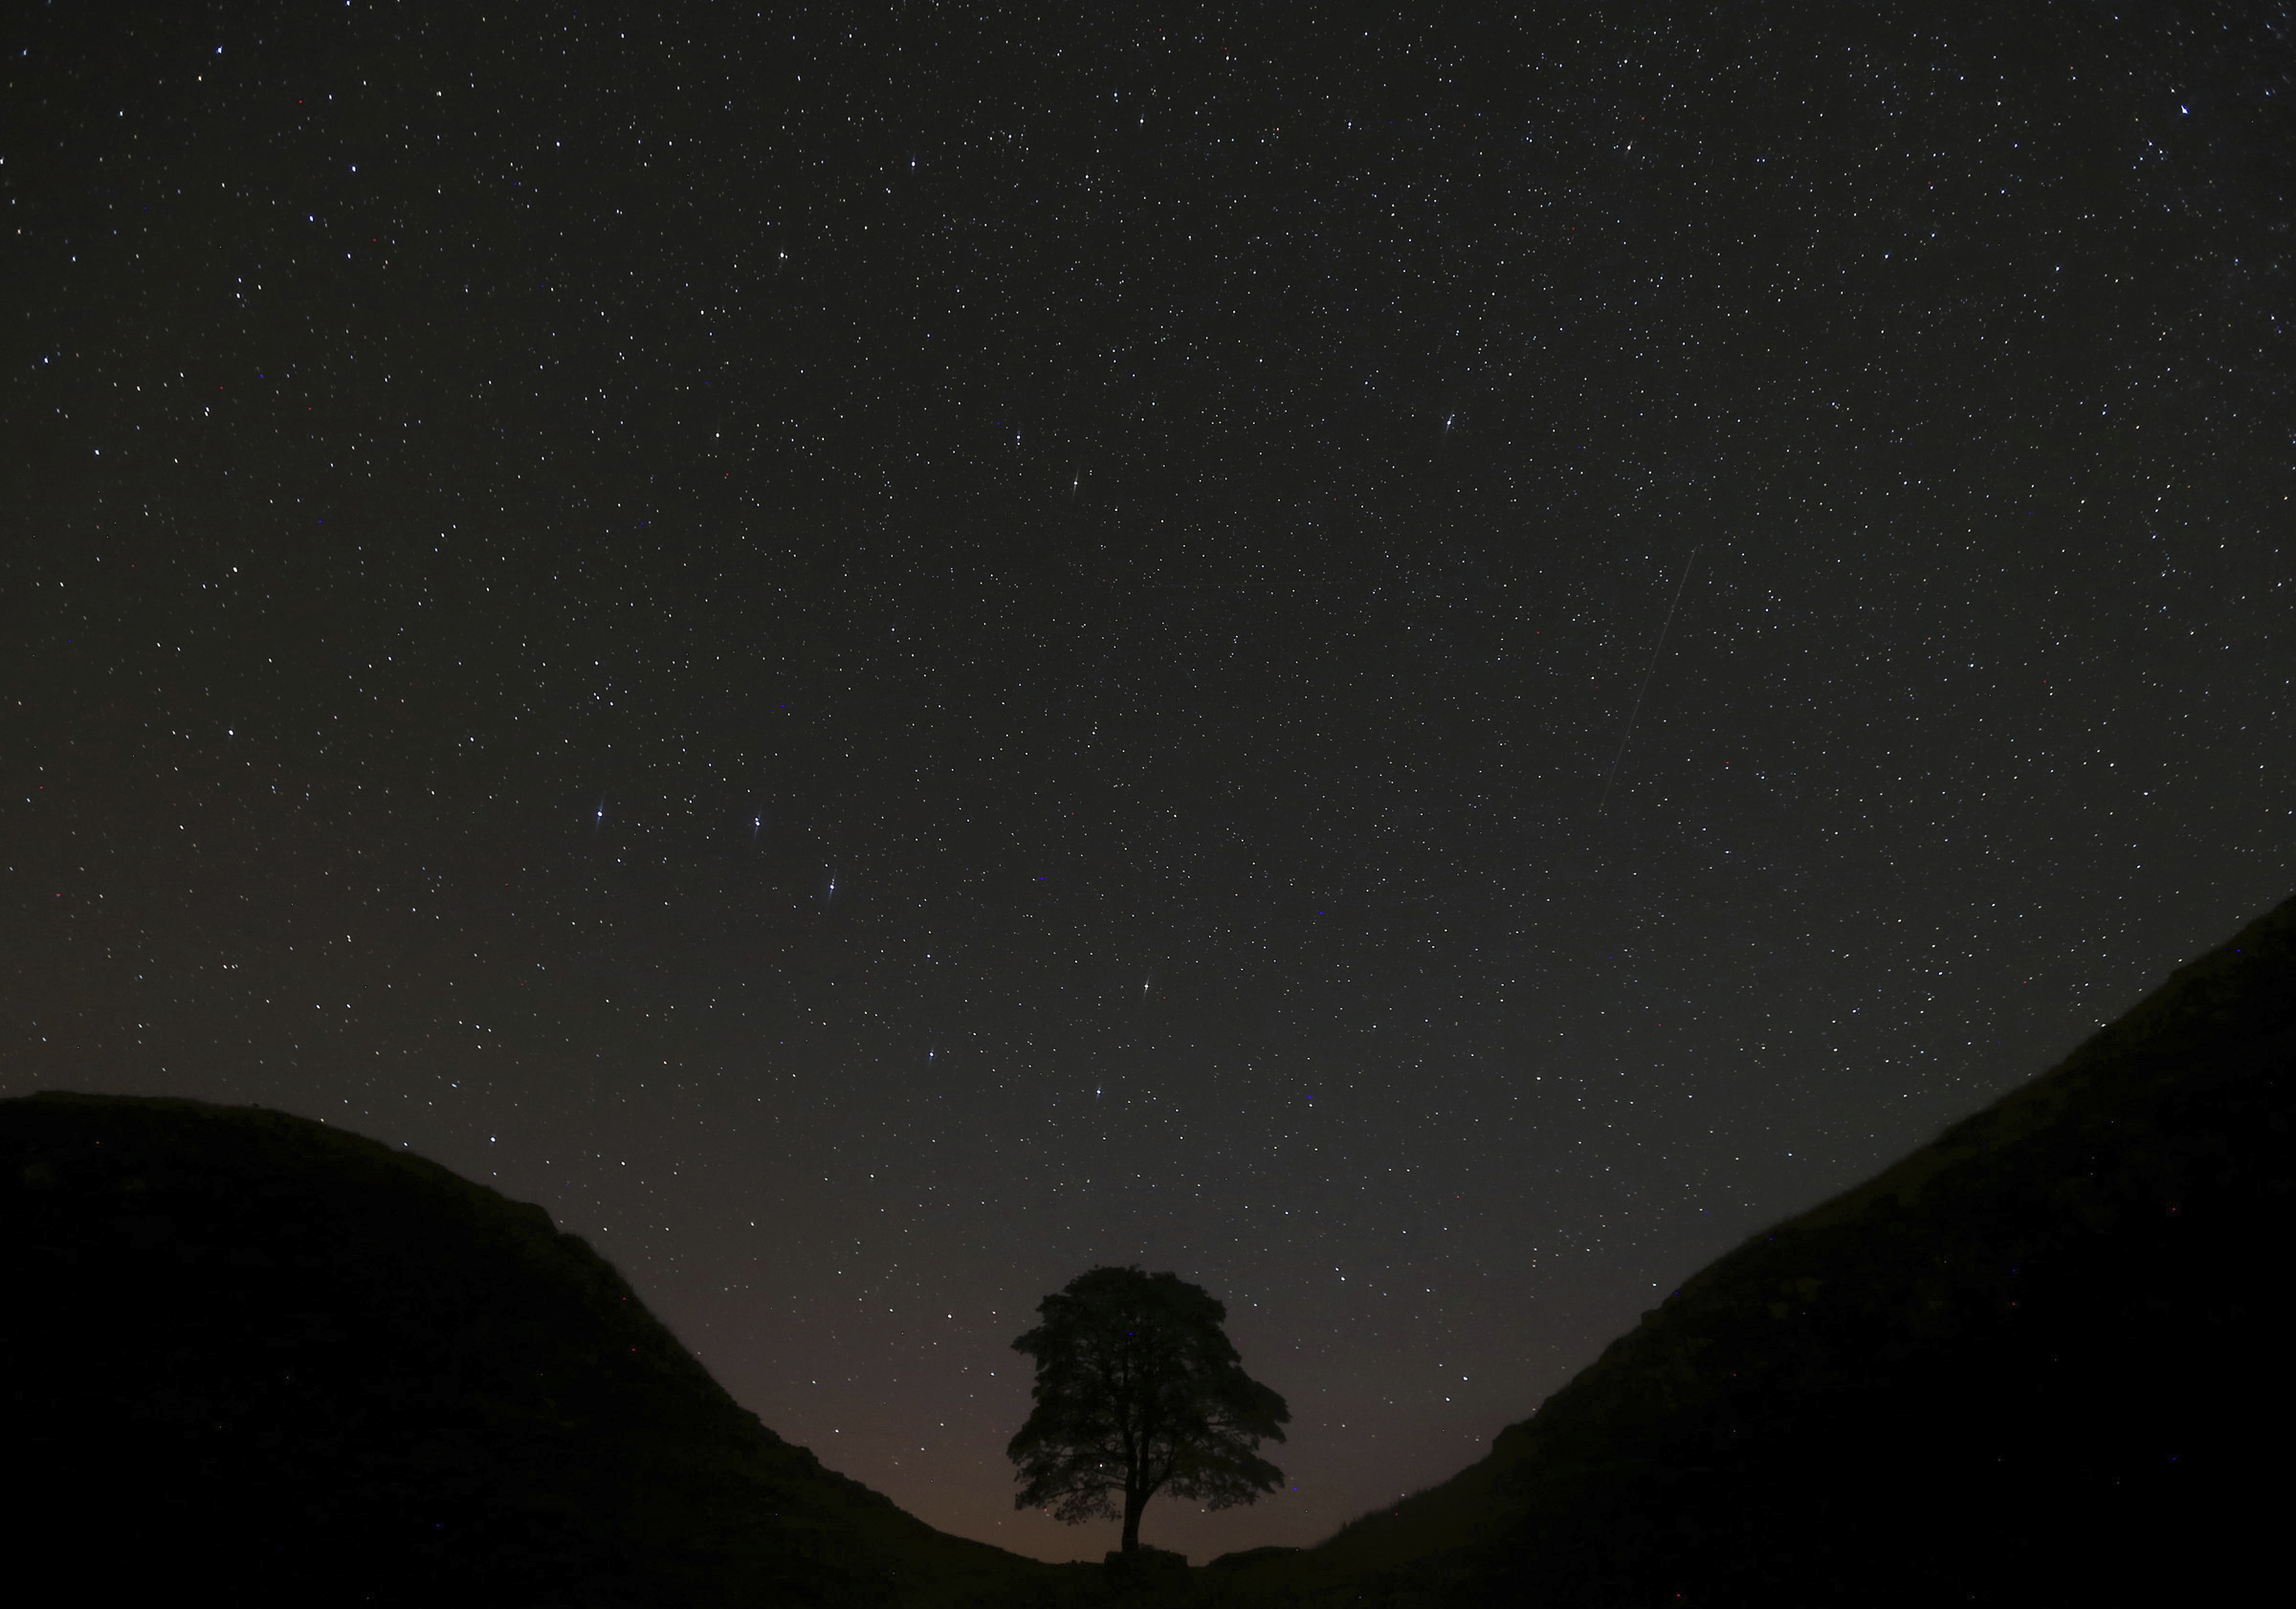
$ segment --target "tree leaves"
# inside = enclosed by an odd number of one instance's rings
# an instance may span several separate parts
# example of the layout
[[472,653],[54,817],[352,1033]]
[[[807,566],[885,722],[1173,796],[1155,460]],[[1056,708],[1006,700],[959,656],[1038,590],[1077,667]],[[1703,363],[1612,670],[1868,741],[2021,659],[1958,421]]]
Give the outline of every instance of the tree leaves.
[[1262,1440],[1281,1442],[1290,1414],[1280,1395],[1247,1376],[1224,1331],[1225,1308],[1206,1291],[1167,1272],[1149,1275],[1136,1267],[1099,1267],[1040,1303],[1041,1325],[1016,1339],[1013,1348],[1035,1358],[1034,1409],[1006,1449],[1024,1484],[1015,1507],[1040,1507],[1067,1523],[1122,1515],[1126,1552],[1136,1548],[1139,1511],[1156,1492],[1167,1490],[1217,1510],[1251,1502],[1282,1483],[1282,1472],[1256,1453]]

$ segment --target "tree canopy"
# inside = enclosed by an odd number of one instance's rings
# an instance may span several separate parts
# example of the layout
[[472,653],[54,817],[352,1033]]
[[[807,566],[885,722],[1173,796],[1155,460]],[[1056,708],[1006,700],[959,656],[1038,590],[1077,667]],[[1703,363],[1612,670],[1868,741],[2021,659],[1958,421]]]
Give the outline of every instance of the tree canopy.
[[1040,1324],[1012,1344],[1036,1361],[1032,1413],[1006,1449],[1024,1485],[1015,1507],[1045,1509],[1067,1523],[1121,1515],[1123,1551],[1137,1551],[1141,1510],[1160,1490],[1218,1509],[1249,1503],[1281,1485],[1283,1472],[1256,1454],[1261,1441],[1282,1442],[1290,1414],[1280,1395],[1248,1377],[1223,1328],[1227,1310],[1202,1288],[1167,1272],[1148,1274],[1136,1267],[1099,1267],[1081,1275],[1039,1305]]

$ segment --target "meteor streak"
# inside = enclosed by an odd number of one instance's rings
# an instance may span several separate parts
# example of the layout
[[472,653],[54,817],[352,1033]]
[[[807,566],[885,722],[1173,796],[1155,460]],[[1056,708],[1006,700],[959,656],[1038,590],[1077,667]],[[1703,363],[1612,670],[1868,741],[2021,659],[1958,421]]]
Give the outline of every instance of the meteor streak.
[[1639,713],[1662,653],[1673,619],[1678,610],[1702,543],[1691,550],[1639,690],[1599,804],[1598,814],[1606,813],[1607,799],[1628,746]]

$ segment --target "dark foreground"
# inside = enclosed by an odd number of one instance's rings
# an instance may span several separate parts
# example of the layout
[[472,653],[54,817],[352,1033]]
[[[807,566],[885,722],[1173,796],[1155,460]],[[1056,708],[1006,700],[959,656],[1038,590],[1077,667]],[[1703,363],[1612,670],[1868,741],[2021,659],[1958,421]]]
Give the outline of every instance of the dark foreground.
[[1047,1605],[1118,1599],[1219,1605],[2015,1604],[2231,1599],[2233,1583],[2270,1577],[2292,1428],[2282,1286],[2296,1225],[2296,901],[2189,968],[2053,1070],[1854,1192],[1755,1239],[1701,1273],[1459,1478],[1350,1527],[1320,1548],[1133,1573],[1050,1567],[937,1532],[775,1436],[727,1397],[588,1246],[530,1207],[374,1142],[283,1114],[173,1101],[48,1094],[0,1104],[0,1330],[20,1558],[48,1556],[106,1602],[227,1582],[235,1600],[543,1604]]
[[0,1105],[7,1179],[5,1372],[16,1466],[38,1471],[26,1530],[110,1601],[195,1579],[230,1580],[236,1596],[261,1600],[609,1604],[1001,1602],[1043,1566],[934,1531],[777,1437],[728,1397],[584,1241],[556,1231],[545,1213],[370,1140],[276,1113],[163,1100],[42,1095]]

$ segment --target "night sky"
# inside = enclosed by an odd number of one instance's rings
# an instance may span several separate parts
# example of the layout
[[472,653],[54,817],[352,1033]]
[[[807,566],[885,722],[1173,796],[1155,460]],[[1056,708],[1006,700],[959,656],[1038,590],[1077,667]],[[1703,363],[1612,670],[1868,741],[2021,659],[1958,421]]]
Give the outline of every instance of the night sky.
[[1115,1533],[1013,1512],[1004,1444],[1027,1413],[1027,1361],[1007,1349],[1045,1292],[1104,1261],[1173,1269],[1225,1299],[1246,1366],[1291,1401],[1290,1491],[1225,1515],[1152,1504],[1143,1536],[1194,1554],[1296,1541],[1464,1466],[1703,1261],[1856,1179],[2025,1077],[2296,882],[2291,526],[2296,488],[2296,35],[2286,5],[1612,7],[1501,20],[1498,8],[1305,9],[316,4],[11,6],[0,117],[0,1095],[60,1087],[268,1104],[402,1144],[550,1211],[603,1250],[745,1406],[934,1524],[1049,1557],[1097,1556]]

